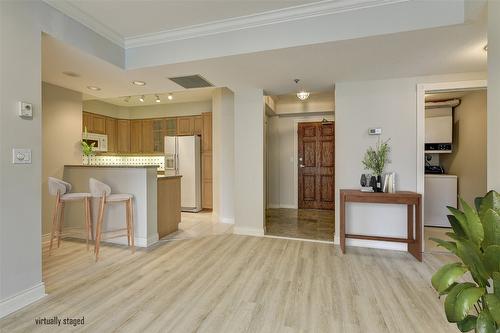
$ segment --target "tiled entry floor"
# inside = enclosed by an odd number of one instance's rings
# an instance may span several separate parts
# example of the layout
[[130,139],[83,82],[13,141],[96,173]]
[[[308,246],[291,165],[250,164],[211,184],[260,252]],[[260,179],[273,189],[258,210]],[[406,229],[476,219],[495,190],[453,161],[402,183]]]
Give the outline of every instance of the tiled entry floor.
[[280,209],[266,209],[266,235],[296,238],[310,239],[326,241],[333,241],[334,237],[334,211],[330,210],[293,209],[278,208]]

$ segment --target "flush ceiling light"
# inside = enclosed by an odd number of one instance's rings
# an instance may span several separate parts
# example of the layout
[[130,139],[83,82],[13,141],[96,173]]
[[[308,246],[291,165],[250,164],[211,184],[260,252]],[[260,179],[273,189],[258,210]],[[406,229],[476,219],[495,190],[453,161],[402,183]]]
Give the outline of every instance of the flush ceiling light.
[[71,77],[80,77],[80,75],[74,72],[68,71],[64,71],[66,72],[61,72],[65,75]]
[[99,91],[102,89],[96,86],[87,86],[87,89],[94,91]]
[[128,103],[130,100],[131,96],[128,96],[124,98],[124,101]]
[[173,99],[173,95],[170,93],[169,93],[167,98],[169,99],[167,100],[172,100]]
[[144,86],[147,84],[143,81],[132,81],[132,85],[133,84],[137,86]]
[[[300,89],[299,92],[296,93],[297,98],[298,98],[303,101],[304,100],[308,99],[311,93],[303,89]],[[300,80],[299,79],[295,79],[294,81],[297,85],[298,84]]]
[[161,101],[159,96],[157,94],[156,97],[156,101],[155,99],[156,103],[160,103]]
[[145,98],[145,97],[143,94],[139,99],[140,102],[144,102]]

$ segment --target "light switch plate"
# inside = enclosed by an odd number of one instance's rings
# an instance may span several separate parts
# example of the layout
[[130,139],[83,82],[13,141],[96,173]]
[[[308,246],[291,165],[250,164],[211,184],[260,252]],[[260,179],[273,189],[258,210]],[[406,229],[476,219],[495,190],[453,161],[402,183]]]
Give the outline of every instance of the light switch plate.
[[32,119],[33,117],[33,105],[30,103],[20,101],[19,104],[19,117],[20,117],[24,119]]
[[368,134],[371,135],[381,135],[382,133],[382,129],[380,128],[371,128],[368,130]]
[[31,158],[31,149],[26,149],[14,148],[13,151],[13,164],[30,164],[32,163]]

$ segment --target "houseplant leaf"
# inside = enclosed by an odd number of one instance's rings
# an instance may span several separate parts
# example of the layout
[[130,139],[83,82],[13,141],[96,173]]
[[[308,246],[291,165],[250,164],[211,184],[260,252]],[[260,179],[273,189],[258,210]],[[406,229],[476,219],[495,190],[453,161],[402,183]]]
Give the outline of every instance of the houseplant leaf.
[[500,194],[492,190],[493,191],[490,191],[482,198],[480,208],[478,212],[480,217],[482,218],[488,209],[492,209],[498,213],[500,214]]
[[497,212],[492,209],[487,209],[484,213],[481,220],[484,228],[484,233],[483,248],[486,248],[491,245],[500,245],[500,216]]
[[443,247],[449,251],[457,255],[457,246],[455,242],[440,240],[442,239],[430,238],[429,239],[437,243],[439,247],[440,246]]
[[478,315],[476,322],[475,331],[477,333],[496,333],[495,323],[489,314],[488,311],[484,310]]
[[500,245],[492,245],[487,247],[484,253],[484,260],[485,266],[488,272],[492,273],[495,272],[500,272]]
[[481,244],[484,238],[484,230],[479,216],[477,212],[471,207],[462,199],[460,199],[461,205],[463,207],[463,211],[469,227],[470,233],[470,239],[477,244]]
[[[462,228],[465,234],[465,236],[476,244],[480,245],[484,237],[484,231],[482,225],[479,220],[475,220],[473,215],[471,215],[471,220],[468,219],[465,213],[453,207],[448,206],[448,208],[453,215],[457,220]],[[471,209],[469,205],[469,209]]]
[[446,298],[444,303],[446,316],[448,321],[456,323],[461,321],[465,319],[469,312],[471,308],[485,292],[484,288],[475,287],[477,286],[472,283],[460,283],[453,287]]
[[487,307],[488,305],[489,312],[494,321],[499,325],[500,325],[500,299],[497,295],[493,294],[486,294],[484,297]]
[[472,315],[468,315],[461,321],[457,323],[457,325],[458,329],[462,332],[468,332],[474,329],[476,326],[477,317]]
[[493,281],[494,289],[494,294],[498,297],[500,298],[500,273],[498,272],[494,272],[492,277]]
[[454,232],[457,236],[462,237],[466,237],[465,231],[463,229],[456,217],[452,215],[447,215],[447,217]]
[[441,293],[447,289],[459,278],[469,270],[465,267],[459,262],[456,263],[451,263],[444,266],[435,273],[432,278],[431,282],[434,288],[440,293]]
[[482,286],[486,286],[489,278],[489,275],[484,265],[484,256],[480,251],[478,246],[469,240],[464,240],[462,241],[457,241],[457,251],[458,255],[462,260],[464,264],[468,267],[475,282]]

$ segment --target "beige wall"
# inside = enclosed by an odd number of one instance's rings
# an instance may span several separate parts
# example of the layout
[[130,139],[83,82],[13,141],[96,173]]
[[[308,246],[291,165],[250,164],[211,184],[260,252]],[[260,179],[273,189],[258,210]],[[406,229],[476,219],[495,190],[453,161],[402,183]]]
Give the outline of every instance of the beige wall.
[[134,106],[128,107],[118,106],[97,100],[87,100],[83,102],[83,110],[89,112],[117,118],[128,119],[156,118],[161,117],[169,117],[184,116],[199,115],[202,113],[212,111],[212,101],[205,101],[181,103],[165,104],[142,106]]
[[335,102],[334,91],[316,93],[312,93],[308,99],[304,101],[300,101],[295,94],[289,95],[276,96],[273,98],[275,105],[274,110],[276,114],[295,114],[311,112],[332,112],[335,108]]
[[486,143],[487,137],[486,131],[487,121],[486,102],[487,104],[487,95],[486,91],[475,91],[464,96],[461,100],[461,104],[454,109],[453,142],[453,153],[449,154],[441,154],[440,159],[442,165],[448,174],[458,175],[458,192],[459,196],[469,203],[473,203],[476,197],[484,195],[487,189],[486,171],[487,171]]
[[50,233],[51,217],[55,203],[54,198],[48,194],[47,179],[50,176],[58,178],[62,178],[65,164],[81,164],[81,151],[80,147],[82,115],[82,94],[77,92],[43,82],[42,87],[42,106],[43,110],[42,115],[42,234]]

